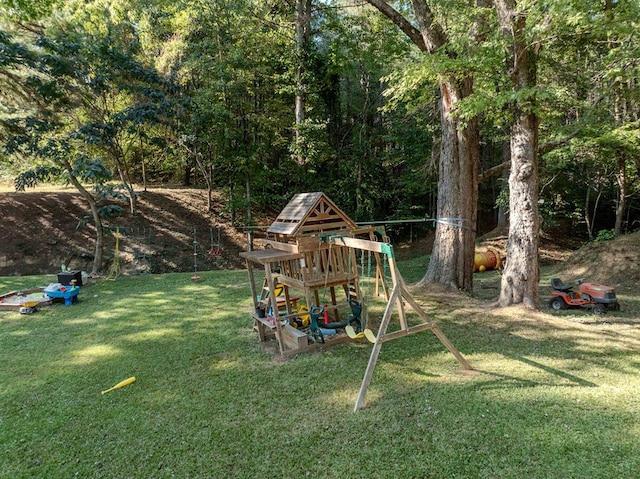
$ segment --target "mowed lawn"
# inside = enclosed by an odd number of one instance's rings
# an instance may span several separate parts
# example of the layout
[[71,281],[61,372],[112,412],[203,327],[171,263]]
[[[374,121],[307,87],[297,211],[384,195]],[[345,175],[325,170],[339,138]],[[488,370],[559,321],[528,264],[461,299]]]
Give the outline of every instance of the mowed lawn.
[[[383,344],[364,408],[355,414],[353,408],[372,347],[364,340],[282,360],[269,347],[260,346],[252,329],[250,292],[246,271],[202,272],[196,283],[189,274],[153,275],[98,282],[82,288],[78,304],[45,306],[32,316],[0,311],[0,477],[7,478],[525,478],[637,478],[640,474],[640,326],[634,321],[575,321],[589,314],[581,311],[561,314],[533,313],[517,308],[494,310],[475,300],[453,306],[430,298],[418,298],[476,371],[464,374],[455,359],[429,331]],[[57,278],[51,277],[0,278],[0,292],[44,286]],[[137,382],[104,395],[100,392],[133,375]]]

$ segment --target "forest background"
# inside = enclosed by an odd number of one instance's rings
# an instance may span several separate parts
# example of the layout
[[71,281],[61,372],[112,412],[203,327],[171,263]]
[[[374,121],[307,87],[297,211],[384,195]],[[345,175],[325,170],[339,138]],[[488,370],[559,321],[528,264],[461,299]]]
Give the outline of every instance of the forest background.
[[[96,224],[126,207],[136,214],[136,185],[182,183],[222,192],[232,224],[252,226],[256,210],[276,212],[298,191],[323,191],[357,221],[437,218],[437,189],[441,159],[441,88],[443,78],[474,78],[473,92],[454,105],[453,116],[461,129],[477,121],[479,134],[477,232],[507,226],[510,211],[508,185],[512,104],[516,104],[534,114],[539,125],[536,173],[540,228],[586,239],[612,237],[637,228],[640,161],[638,90],[638,1],[508,2],[525,19],[517,38],[536,53],[536,82],[514,91],[505,62],[504,36],[491,2],[306,0],[146,1],[51,1],[2,0],[0,42],[0,175],[23,189],[44,181],[67,181],[79,188],[91,211],[83,221]],[[414,40],[377,11],[386,4],[412,22],[420,4],[430,6],[434,18],[448,32],[448,43],[432,55],[422,55]],[[95,229],[97,253],[103,242],[101,227]],[[458,195],[473,197],[472,191],[457,191]]]

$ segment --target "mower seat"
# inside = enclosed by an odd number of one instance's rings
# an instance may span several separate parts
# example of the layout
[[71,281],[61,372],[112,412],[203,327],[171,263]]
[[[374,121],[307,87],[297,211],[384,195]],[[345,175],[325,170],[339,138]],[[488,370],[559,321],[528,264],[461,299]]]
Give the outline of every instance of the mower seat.
[[566,284],[559,278],[552,278],[551,280],[551,284],[554,290],[560,291],[563,292],[569,292],[573,290],[572,286]]

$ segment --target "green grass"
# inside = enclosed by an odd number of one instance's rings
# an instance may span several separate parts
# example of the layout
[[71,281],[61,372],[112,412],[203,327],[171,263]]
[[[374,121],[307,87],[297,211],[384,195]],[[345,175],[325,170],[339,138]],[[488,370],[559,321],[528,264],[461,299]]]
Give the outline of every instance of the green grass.
[[[83,288],[77,305],[44,307],[33,316],[0,311],[0,478],[88,478],[272,478],[322,477],[327,478],[636,478],[640,467],[640,375],[640,332],[632,323],[579,323],[564,315],[447,307],[435,301],[427,306],[448,336],[478,372],[462,374],[455,360],[428,331],[384,344],[368,395],[366,407],[357,413],[352,411],[371,349],[369,344],[353,343],[281,360],[259,344],[249,317],[251,302],[246,271],[201,272],[201,281],[193,282],[188,274],[155,275],[100,282]],[[55,277],[0,278],[0,292],[46,285]],[[102,396],[101,391],[132,375],[138,378],[134,384]],[[488,278],[477,282],[484,292],[495,292]],[[406,277],[420,276],[408,270],[417,265],[408,262]]]

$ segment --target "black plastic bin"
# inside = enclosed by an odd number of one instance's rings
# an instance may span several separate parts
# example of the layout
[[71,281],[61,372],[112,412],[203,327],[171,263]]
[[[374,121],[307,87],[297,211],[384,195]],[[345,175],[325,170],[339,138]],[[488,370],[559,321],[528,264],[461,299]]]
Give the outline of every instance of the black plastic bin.
[[81,271],[77,270],[69,270],[71,271],[62,272],[58,273],[57,277],[60,284],[67,286],[72,285],[72,281],[76,280],[75,281],[75,286],[82,286],[82,275]]

